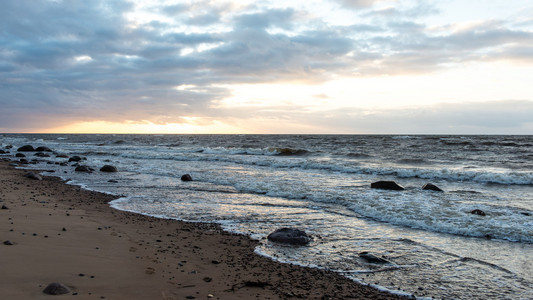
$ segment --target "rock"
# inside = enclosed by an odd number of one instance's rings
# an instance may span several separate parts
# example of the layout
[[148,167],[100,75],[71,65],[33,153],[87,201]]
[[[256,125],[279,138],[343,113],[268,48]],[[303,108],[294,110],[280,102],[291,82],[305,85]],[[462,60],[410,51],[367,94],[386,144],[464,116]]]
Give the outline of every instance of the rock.
[[288,228],[279,228],[267,236],[267,240],[274,242],[295,245],[305,245],[309,243],[312,239],[303,231],[298,229]]
[[442,192],[444,191],[435,185],[431,183],[428,183],[426,184],[421,188],[424,190],[430,190],[435,191]]
[[479,209],[475,209],[469,212],[472,214],[473,214],[481,216],[486,216],[486,213],[483,211]]
[[78,172],[85,172],[90,173],[95,170],[87,166],[83,166],[79,165],[81,166],[76,167],[75,171]]
[[13,147],[13,145],[9,145],[5,146],[5,149],[12,149]]
[[193,181],[192,176],[188,174],[184,174],[181,178],[182,181]]
[[5,245],[9,245],[7,246],[11,245],[14,245],[14,243],[9,240],[7,240],[2,243]]
[[377,189],[392,190],[404,190],[405,188],[397,184],[396,182],[392,181],[380,181],[372,183],[371,184],[371,188]]
[[60,283],[50,283],[43,291],[43,293],[51,295],[60,295],[67,294],[71,292],[69,288],[64,285]]
[[79,156],[72,156],[69,160],[68,162],[73,162],[71,161],[78,162],[82,160],[83,159]]
[[29,172],[24,175],[24,177],[25,177],[36,180],[42,180],[42,177],[38,174],[31,172]]
[[1,209],[4,210],[10,209],[6,206],[4,205],[3,205],[2,205]]
[[16,153],[15,157],[27,157],[22,153]]
[[10,152],[8,151],[0,150],[0,154],[7,154]]
[[22,152],[32,152],[36,150],[32,147],[34,146],[29,145],[25,145],[23,146],[18,148],[17,151]]
[[99,170],[102,172],[118,172],[117,168],[115,166],[109,165],[105,165]]
[[108,180],[109,183],[118,183],[118,181],[116,180]]
[[50,155],[42,152],[39,152],[35,154],[35,156],[40,157],[50,157]]
[[35,151],[42,152],[51,152],[53,151],[49,148],[44,146],[39,146],[41,147],[37,147],[35,150]]
[[69,156],[65,154],[57,154],[56,157],[59,158],[69,158]]
[[370,263],[381,264],[386,264],[390,263],[389,261],[383,258],[381,258],[370,253],[365,251],[366,252],[363,252],[359,253],[359,257]]
[[10,163],[9,166],[17,167],[19,165],[16,163]]

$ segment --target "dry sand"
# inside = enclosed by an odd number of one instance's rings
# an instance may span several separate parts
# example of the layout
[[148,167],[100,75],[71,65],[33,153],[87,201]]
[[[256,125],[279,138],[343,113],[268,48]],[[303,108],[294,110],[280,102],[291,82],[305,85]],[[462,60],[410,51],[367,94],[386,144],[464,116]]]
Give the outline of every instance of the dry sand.
[[[0,205],[7,208],[0,210],[0,299],[226,299],[399,299],[400,297],[363,286],[331,272],[278,263],[253,253],[256,242],[247,237],[223,232],[218,225],[159,219],[116,210],[109,207],[108,202],[114,198],[109,195],[83,190],[78,187],[66,184],[54,177],[44,177],[42,181],[30,179],[23,176],[27,171],[15,169],[6,162],[0,162]],[[55,296],[43,294],[43,289],[51,282],[59,282],[71,288],[70,294]],[[14,245],[5,245],[4,241],[10,241]]]

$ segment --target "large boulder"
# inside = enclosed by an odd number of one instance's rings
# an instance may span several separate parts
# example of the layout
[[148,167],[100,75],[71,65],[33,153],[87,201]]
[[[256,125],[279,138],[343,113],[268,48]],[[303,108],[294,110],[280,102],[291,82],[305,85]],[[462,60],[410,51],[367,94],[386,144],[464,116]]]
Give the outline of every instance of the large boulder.
[[34,147],[31,145],[25,145],[23,146],[18,148],[17,151],[22,152],[31,152],[35,151]]
[[371,188],[377,189],[392,190],[404,190],[405,188],[393,181],[376,181],[378,182],[371,183]]
[[181,180],[184,181],[193,181],[192,176],[189,174],[185,174],[181,176]]
[[31,172],[29,172],[24,175],[24,177],[25,177],[36,180],[42,180],[42,177],[38,174]]
[[51,152],[53,151],[49,148],[44,146],[39,146],[41,147],[37,147],[35,150],[35,151],[42,152]]
[[43,293],[51,295],[60,295],[67,294],[71,292],[69,288],[64,285],[60,283],[50,283],[43,291]]
[[280,228],[268,235],[267,238],[269,241],[286,244],[297,245],[305,245],[309,243],[312,239],[303,231],[298,229],[290,228]]
[[117,168],[115,166],[109,165],[105,165],[99,170],[102,172],[118,172]]
[[430,190],[435,191],[442,192],[444,191],[435,185],[431,183],[428,183],[426,184],[421,188],[424,190]]

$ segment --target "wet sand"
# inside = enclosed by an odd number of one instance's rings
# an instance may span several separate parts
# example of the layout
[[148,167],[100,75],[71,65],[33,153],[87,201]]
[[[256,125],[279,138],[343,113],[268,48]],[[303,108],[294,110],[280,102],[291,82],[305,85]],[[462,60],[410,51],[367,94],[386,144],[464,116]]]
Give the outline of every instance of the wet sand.
[[[244,236],[227,233],[214,224],[192,223],[154,218],[113,209],[107,203],[115,198],[109,195],[84,190],[76,186],[68,185],[54,177],[43,177],[42,181],[23,177],[27,170],[17,170],[6,161],[0,163],[0,206],[5,206],[0,211],[0,299],[253,299],[401,299],[401,297],[363,286],[332,272],[278,263],[253,253],[256,242]],[[70,288],[70,293],[58,296],[52,296],[42,293],[46,286],[53,282],[59,282]],[[4,245],[7,240],[14,245]]]

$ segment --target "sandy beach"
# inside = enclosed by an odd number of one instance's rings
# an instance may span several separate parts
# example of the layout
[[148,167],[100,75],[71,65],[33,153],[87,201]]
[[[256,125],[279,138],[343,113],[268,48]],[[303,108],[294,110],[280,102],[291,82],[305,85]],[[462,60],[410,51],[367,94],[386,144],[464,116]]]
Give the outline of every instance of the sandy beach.
[[[107,203],[115,197],[105,194],[84,190],[79,187],[66,184],[56,177],[45,176],[41,181],[23,177],[29,171],[16,169],[4,160],[0,165],[0,248],[0,267],[0,299],[50,299],[55,297],[69,299],[300,299],[399,299],[400,297],[362,286],[335,273],[274,262],[253,253],[256,242],[244,236],[223,232],[218,225],[159,219],[112,209]],[[57,296],[45,295],[43,291],[47,285],[54,282],[60,283],[71,289],[68,294]]]

